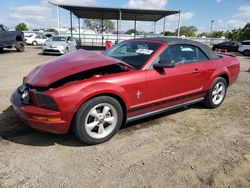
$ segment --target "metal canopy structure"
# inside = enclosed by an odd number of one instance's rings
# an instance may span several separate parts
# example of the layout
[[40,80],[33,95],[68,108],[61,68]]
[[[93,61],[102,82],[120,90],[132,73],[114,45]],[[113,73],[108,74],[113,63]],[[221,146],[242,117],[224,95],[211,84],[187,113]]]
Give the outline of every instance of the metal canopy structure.
[[175,14],[180,13],[180,11],[172,10],[160,10],[140,9],[135,9],[119,8],[89,7],[80,6],[62,5],[58,5],[58,6],[67,10],[71,12],[76,16],[79,18],[96,19],[100,19],[119,20],[120,18],[120,13],[122,16],[122,20],[126,20],[149,21],[153,21],[155,22],[167,16]]
[[[156,26],[156,22],[163,18],[164,18],[163,29],[163,33],[165,30],[165,25],[166,17],[171,15],[178,14],[179,14],[178,29],[178,36],[179,38],[180,29],[181,15],[181,11],[179,10],[163,10],[143,9],[139,9],[119,8],[97,7],[91,7],[71,5],[60,4],[56,4],[49,2],[50,3],[56,6],[57,6],[58,18],[58,24],[59,36],[60,34],[60,18],[59,7],[69,11],[70,13],[71,35],[72,37],[72,14],[73,14],[78,18],[79,36],[79,41],[81,41],[80,32],[80,19],[102,19],[102,24],[104,19],[105,20],[117,20],[117,43],[119,40],[119,28],[121,32],[121,22],[122,20],[129,21],[134,21],[134,29],[136,32],[136,22],[139,21],[149,21],[154,22],[154,32],[155,34]],[[102,47],[103,45],[103,38],[104,40],[103,31],[103,24],[102,25]],[[134,39],[136,36],[136,34],[134,34]]]

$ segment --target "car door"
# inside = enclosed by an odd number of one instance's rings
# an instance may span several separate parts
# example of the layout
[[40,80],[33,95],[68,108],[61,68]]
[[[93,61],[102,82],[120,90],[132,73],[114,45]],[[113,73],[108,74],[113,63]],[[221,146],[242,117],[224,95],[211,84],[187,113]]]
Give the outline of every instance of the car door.
[[181,103],[192,100],[197,99],[202,95],[202,85],[203,81],[202,76],[203,63],[208,59],[206,55],[197,47],[189,45],[181,45],[172,45],[167,48],[155,59],[153,63],[163,63],[174,64],[174,67],[170,68],[165,68],[162,70],[156,70],[151,66],[147,72],[147,89],[148,103],[152,104],[153,108],[161,108],[165,106],[169,106]]
[[41,44],[44,44],[45,42],[48,38],[44,36],[41,36]]
[[0,39],[1,45],[6,46],[10,45],[11,47],[12,43],[12,37],[13,39],[12,35],[14,35],[13,32],[9,31],[8,30],[5,26],[1,25],[0,26],[0,36],[1,34]]

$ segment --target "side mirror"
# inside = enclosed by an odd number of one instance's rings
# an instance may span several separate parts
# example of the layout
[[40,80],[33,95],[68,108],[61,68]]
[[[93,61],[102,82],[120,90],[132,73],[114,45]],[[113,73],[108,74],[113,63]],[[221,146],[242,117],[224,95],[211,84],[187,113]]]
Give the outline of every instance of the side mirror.
[[175,64],[173,63],[170,64],[165,62],[166,61],[160,61],[159,63],[153,64],[153,68],[157,70],[161,70],[165,68],[171,68],[175,67]]

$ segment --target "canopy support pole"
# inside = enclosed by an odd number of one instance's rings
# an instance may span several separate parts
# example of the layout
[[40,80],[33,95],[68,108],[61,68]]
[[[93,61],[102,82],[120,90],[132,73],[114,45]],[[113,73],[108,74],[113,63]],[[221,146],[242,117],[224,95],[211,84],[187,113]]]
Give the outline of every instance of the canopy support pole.
[[164,35],[166,24],[166,17],[165,15],[163,22],[163,35]]
[[103,28],[103,17],[101,22],[102,24],[102,30],[101,28],[102,36],[102,46],[103,48],[103,44],[104,40],[103,42],[104,38],[103,31],[104,33]]
[[60,30],[60,11],[59,13],[60,9],[59,11],[59,6],[57,6],[57,21],[58,31],[59,37],[61,35]]
[[[122,13],[120,9],[119,12],[119,29],[121,33],[121,29],[122,23],[121,24],[122,18]],[[120,39],[120,34],[119,37]]]
[[156,33],[156,20],[154,23],[154,36]]
[[116,26],[117,30],[116,33],[117,31],[117,40],[116,38],[117,44],[119,39],[118,29],[119,25],[118,24],[118,18],[117,21],[117,28]]
[[134,40],[136,37],[136,16],[135,16],[134,29]]
[[72,31],[73,30],[72,25],[72,12],[70,12],[70,28],[71,38],[73,36]]
[[178,34],[177,35],[179,39],[180,36],[180,32],[181,18],[181,10],[179,13],[178,26]]
[[78,22],[79,36],[79,42],[81,46],[81,40],[80,27],[81,29],[80,24],[80,18],[78,18]]

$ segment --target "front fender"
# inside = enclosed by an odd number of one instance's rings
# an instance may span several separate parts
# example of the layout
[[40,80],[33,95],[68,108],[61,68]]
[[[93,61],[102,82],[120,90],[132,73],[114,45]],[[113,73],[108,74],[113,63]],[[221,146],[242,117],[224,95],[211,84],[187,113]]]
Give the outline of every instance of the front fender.
[[92,98],[98,95],[112,94],[117,96],[121,98],[124,102],[127,108],[131,105],[131,102],[128,94],[125,89],[118,85],[112,83],[100,82],[98,83],[94,83],[90,85],[89,85],[78,92],[78,96],[79,100],[74,108],[75,110],[79,109],[82,104],[91,98]]

